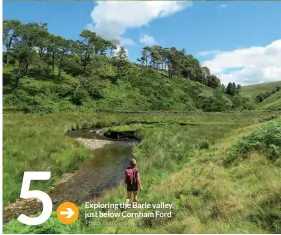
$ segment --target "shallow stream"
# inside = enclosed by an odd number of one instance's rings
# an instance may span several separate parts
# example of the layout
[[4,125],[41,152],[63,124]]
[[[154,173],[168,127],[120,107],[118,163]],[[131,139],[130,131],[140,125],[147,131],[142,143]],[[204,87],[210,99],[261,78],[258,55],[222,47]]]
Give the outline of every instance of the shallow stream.
[[[64,174],[60,183],[54,186],[48,194],[51,198],[53,203],[53,211],[63,202],[70,201],[78,205],[82,204],[84,202],[96,199],[107,190],[109,190],[123,183],[125,170],[128,164],[128,161],[132,154],[133,146],[137,144],[138,142],[134,140],[113,140],[99,135],[99,129],[83,129],[85,130],[72,131],[67,133],[68,136],[79,140],[92,149],[93,157],[80,165],[78,170],[74,173]],[[42,211],[42,205],[40,202],[33,200],[17,200],[17,202],[11,204],[4,208],[3,218],[6,223],[13,218],[17,218],[21,213],[28,215]]]

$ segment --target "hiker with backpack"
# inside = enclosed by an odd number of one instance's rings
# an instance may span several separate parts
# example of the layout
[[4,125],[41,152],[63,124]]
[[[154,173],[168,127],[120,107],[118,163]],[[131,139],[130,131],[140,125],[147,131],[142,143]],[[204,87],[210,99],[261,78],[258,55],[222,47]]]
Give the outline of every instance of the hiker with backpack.
[[136,166],[136,162],[135,158],[131,158],[133,159],[130,159],[130,167],[127,168],[125,172],[125,182],[127,190],[127,194],[126,198],[125,205],[128,205],[130,202],[130,200],[133,192],[133,202],[137,202],[138,189],[139,190],[141,190],[141,182],[138,168]]

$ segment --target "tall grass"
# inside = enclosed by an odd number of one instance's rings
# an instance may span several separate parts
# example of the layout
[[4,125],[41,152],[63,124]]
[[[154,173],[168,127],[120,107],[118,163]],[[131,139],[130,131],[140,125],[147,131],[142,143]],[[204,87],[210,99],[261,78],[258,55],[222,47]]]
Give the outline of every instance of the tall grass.
[[[224,166],[225,155],[229,152],[229,148],[237,142],[237,137],[241,131],[235,131],[223,140],[219,141],[208,150],[198,151],[192,151],[187,165],[183,162],[183,168],[176,173],[169,173],[167,178],[163,177],[158,181],[150,182],[149,179],[153,177],[154,173],[149,166],[149,160],[145,158],[144,168],[149,170],[144,172],[145,184],[150,188],[143,194],[141,194],[141,202],[150,202],[154,203],[162,201],[167,202],[172,202],[178,207],[173,213],[173,218],[169,220],[150,218],[124,219],[122,218],[117,221],[127,220],[128,226],[103,227],[89,226],[84,232],[89,233],[93,232],[108,233],[204,233],[281,233],[281,214],[280,212],[281,194],[280,176],[281,178],[280,164],[272,163],[263,152],[253,151],[249,153],[248,158],[244,159],[239,165]],[[184,153],[184,150],[192,150],[189,148],[182,148],[172,142],[166,147],[170,149],[169,156],[172,156],[171,152],[180,149],[180,153]],[[247,135],[251,138],[255,125],[251,128],[242,128],[242,136]],[[109,195],[107,200],[116,202],[117,197],[122,195],[121,190],[115,195]],[[167,161],[167,165],[162,162],[162,168],[169,172],[172,166],[171,161]],[[153,159],[153,147],[149,148],[149,144],[144,142],[148,149],[149,157]],[[214,130],[209,129],[205,132],[211,137]],[[223,133],[223,129],[217,129],[216,133]],[[269,124],[261,129],[270,128],[271,124]],[[192,130],[188,129],[193,137],[194,136]],[[280,131],[280,127],[276,124],[278,131]],[[140,156],[144,153],[148,152],[140,152]],[[157,160],[160,155],[156,155]],[[188,138],[182,140],[185,142]]]
[[[208,114],[141,114],[70,113],[43,115],[30,115],[15,113],[4,113],[4,203],[15,200],[18,196],[22,181],[23,172],[29,170],[52,171],[52,180],[41,185],[36,184],[36,189],[46,190],[65,172],[75,169],[80,162],[90,157],[90,152],[73,140],[65,137],[64,133],[68,130],[96,125],[103,126],[120,125],[119,130],[130,130],[129,124],[142,123],[138,125],[132,125],[133,129],[144,129],[144,135],[141,145],[134,150],[137,157],[144,188],[140,195],[140,202],[148,202],[155,203],[160,202],[175,203],[177,207],[171,221],[139,218],[125,219],[108,219],[105,221],[124,221],[131,226],[118,226],[91,225],[92,220],[86,221],[82,217],[71,230],[58,223],[54,214],[50,221],[37,228],[43,233],[51,232],[84,233],[142,233],[147,232],[154,233],[181,232],[192,233],[223,233],[272,232],[279,231],[278,225],[269,226],[269,221],[277,217],[266,203],[267,198],[272,201],[271,205],[278,205],[278,176],[278,165],[271,166],[270,162],[265,158],[249,158],[250,164],[243,162],[243,167],[233,166],[226,168],[223,163],[227,152],[236,139],[238,133],[244,134],[250,124],[259,125],[260,122],[276,117],[279,113],[249,112],[250,113]],[[23,225],[15,220],[4,226],[5,233],[15,233],[23,231],[27,233],[34,233],[36,229]],[[124,188],[121,186],[104,196],[104,201],[121,203],[124,198]],[[260,195],[257,208],[252,205],[250,195]],[[267,175],[270,179],[260,181],[257,188],[250,184]],[[209,145],[209,149],[200,149],[200,143],[206,141]],[[256,191],[264,186],[267,191],[259,194]],[[159,123],[152,128],[147,128],[147,123]],[[244,174],[249,175],[246,181],[240,181]],[[264,209],[264,213],[260,218],[259,209]],[[246,127],[233,133],[238,127]],[[102,218],[94,218],[95,221],[102,221]],[[264,226],[257,225],[263,220]],[[270,166],[273,170],[268,174]]]

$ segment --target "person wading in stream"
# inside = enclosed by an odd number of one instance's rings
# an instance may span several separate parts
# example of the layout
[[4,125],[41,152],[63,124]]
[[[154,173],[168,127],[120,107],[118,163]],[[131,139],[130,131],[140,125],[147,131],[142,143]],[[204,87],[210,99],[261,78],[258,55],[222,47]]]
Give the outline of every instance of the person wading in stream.
[[136,162],[135,158],[131,158],[133,159],[130,159],[130,167],[127,168],[125,172],[125,182],[127,189],[127,194],[125,202],[125,208],[130,202],[130,200],[133,193],[133,201],[136,202],[137,202],[138,189],[139,190],[141,190],[141,182],[138,168],[136,166]]

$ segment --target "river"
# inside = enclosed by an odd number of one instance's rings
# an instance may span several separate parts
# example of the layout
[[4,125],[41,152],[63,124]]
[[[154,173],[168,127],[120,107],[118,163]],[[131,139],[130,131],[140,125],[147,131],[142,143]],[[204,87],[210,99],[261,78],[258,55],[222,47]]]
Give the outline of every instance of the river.
[[[49,193],[53,203],[53,211],[63,202],[70,201],[78,205],[79,205],[86,201],[90,201],[97,198],[107,190],[109,190],[123,183],[125,169],[128,165],[128,161],[132,154],[133,148],[138,142],[131,140],[114,141],[99,135],[98,136],[99,130],[88,129],[88,130],[72,131],[67,134],[70,138],[75,138],[87,144],[89,148],[97,148],[92,151],[93,157],[79,165],[79,169],[75,173],[65,174],[59,184],[55,185]],[[25,200],[21,199],[16,202],[10,204],[4,208],[3,217],[4,222],[8,222],[13,218],[17,218],[22,213],[28,215],[42,211],[42,205],[39,201],[31,200]],[[101,144],[97,146],[97,143],[103,143]]]

